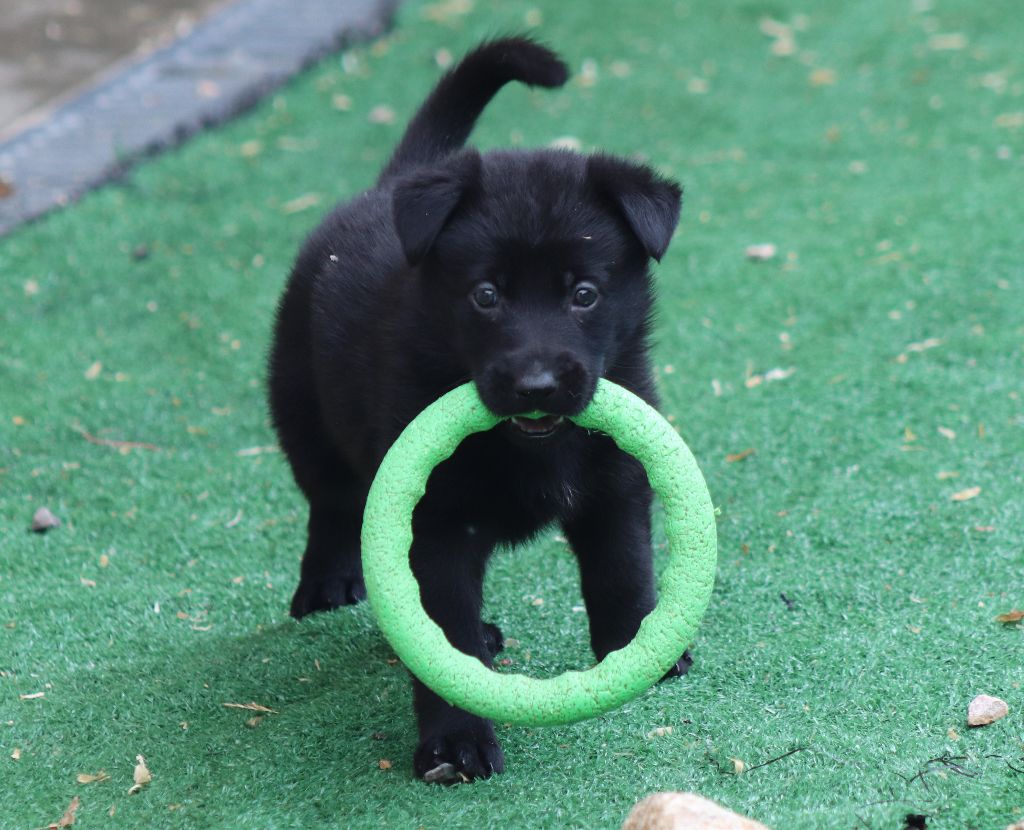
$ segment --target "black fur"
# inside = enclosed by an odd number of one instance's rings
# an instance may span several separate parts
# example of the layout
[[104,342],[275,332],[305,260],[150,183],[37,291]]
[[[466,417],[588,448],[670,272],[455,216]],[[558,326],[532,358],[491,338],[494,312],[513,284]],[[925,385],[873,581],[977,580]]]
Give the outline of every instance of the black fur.
[[[484,43],[444,77],[416,115],[376,187],[333,210],[301,250],[278,310],[269,374],[272,418],[297,482],[310,504],[308,539],[291,613],[295,618],[364,599],[358,539],[366,491],[385,452],[410,419],[441,394],[471,379],[492,411],[508,417],[539,410],[549,414],[540,422],[510,421],[467,439],[450,459],[437,467],[414,514],[411,560],[427,612],[441,626],[454,646],[490,665],[502,644],[501,630],[480,620],[483,571],[495,544],[523,542],[554,521],[561,524],[579,561],[594,653],[599,658],[629,642],[655,601],[650,534],[651,493],[643,469],[604,436],[586,432],[560,416],[578,414],[589,401],[599,378],[606,377],[657,403],[647,349],[652,299],[649,259],[663,256],[677,222],[681,189],[640,165],[614,157],[551,150],[478,152],[461,147],[483,107],[508,80],[553,87],[563,84],[568,72],[556,55],[523,37]],[[420,742],[413,759],[417,776],[449,762],[468,780],[504,770],[504,758],[490,722],[450,706],[414,679]]]

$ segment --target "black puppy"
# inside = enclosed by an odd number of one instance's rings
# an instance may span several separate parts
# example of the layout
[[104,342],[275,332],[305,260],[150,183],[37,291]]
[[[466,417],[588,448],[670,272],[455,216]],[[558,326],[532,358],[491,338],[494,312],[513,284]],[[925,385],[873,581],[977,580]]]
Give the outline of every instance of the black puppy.
[[[493,430],[467,438],[451,458],[436,468],[413,518],[412,567],[427,611],[455,647],[490,665],[503,644],[500,629],[480,620],[484,567],[496,544],[523,542],[554,521],[560,523],[578,559],[594,654],[599,659],[630,641],[655,602],[650,533],[651,492],[642,468],[605,436],[579,429],[566,418],[586,407],[603,376],[656,403],[648,350],[652,295],[649,260],[663,257],[677,224],[681,189],[638,164],[605,155],[584,156],[560,150],[478,152],[462,148],[481,110],[507,81],[558,88],[568,73],[556,54],[522,37],[484,43],[442,79],[414,118],[375,187],[335,209],[312,234],[301,250],[278,310],[269,374],[272,418],[296,480],[309,502],[308,540],[290,613],[295,617],[363,600],[359,536],[366,491],[385,452],[412,418],[446,391],[471,379],[489,408],[508,419]],[[490,722],[451,706],[414,679],[414,695],[420,741],[413,760],[417,776],[450,762],[467,779],[503,771],[504,757]],[[547,414],[536,421],[515,416],[539,410]],[[686,671],[687,655],[670,674]]]

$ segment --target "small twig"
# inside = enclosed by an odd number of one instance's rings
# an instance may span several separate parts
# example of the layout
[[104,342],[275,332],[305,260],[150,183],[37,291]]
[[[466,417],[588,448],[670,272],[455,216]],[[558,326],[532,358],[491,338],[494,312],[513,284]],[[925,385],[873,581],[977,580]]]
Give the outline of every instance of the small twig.
[[786,604],[788,610],[792,610],[795,606],[795,601],[788,598],[785,593],[780,593],[779,596],[782,601]]
[[108,439],[100,438],[90,433],[79,425],[72,423],[71,428],[89,442],[96,445],[110,447],[118,449],[144,449],[156,451],[161,449],[157,446],[146,442],[128,441],[117,441]]
[[934,763],[939,763],[956,773],[965,777],[974,778],[979,777],[980,773],[967,770],[955,762],[961,760],[968,760],[967,756],[951,756],[945,755],[930,759],[926,762],[929,766]]
[[797,747],[777,757],[756,765],[747,768],[746,772],[749,773],[756,769],[772,764],[798,752],[806,750],[808,747]]
[[860,823],[864,825],[869,830],[874,830],[859,814],[856,813],[854,814]]

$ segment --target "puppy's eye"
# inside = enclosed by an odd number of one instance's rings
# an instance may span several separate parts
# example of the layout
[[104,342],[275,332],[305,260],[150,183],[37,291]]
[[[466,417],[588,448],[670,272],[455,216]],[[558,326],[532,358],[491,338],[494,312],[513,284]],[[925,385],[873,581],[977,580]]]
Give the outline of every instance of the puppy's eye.
[[487,282],[483,282],[476,286],[471,293],[471,298],[475,305],[483,309],[490,309],[497,305],[499,297],[496,287],[492,284]]
[[580,308],[591,308],[597,301],[599,296],[597,288],[592,284],[584,282],[577,285],[573,297],[573,306]]

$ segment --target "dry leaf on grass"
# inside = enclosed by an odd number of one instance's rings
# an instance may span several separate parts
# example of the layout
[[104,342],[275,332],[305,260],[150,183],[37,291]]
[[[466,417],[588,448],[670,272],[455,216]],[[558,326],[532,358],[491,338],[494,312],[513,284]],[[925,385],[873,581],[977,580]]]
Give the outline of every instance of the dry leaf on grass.
[[388,770],[392,769],[392,764],[390,760],[386,759],[381,759],[378,763],[379,769],[384,770]]
[[1024,619],[1024,610],[1014,609],[1010,611],[999,615],[995,617],[995,621],[1005,624],[1011,624],[1019,622]]
[[81,773],[76,776],[76,782],[80,784],[87,784],[108,781],[110,777],[106,771],[100,770],[99,772],[94,774],[86,773]]
[[18,695],[20,700],[31,700],[40,699],[45,697],[45,692],[35,692],[37,693],[22,694]]
[[290,214],[297,213],[316,206],[321,203],[322,197],[319,193],[306,193],[291,200],[281,205],[281,211],[286,214]]
[[12,760],[16,761],[20,760],[22,752],[19,747],[15,747],[10,756]]
[[63,815],[58,821],[47,826],[47,830],[60,830],[71,826],[75,823],[76,817],[76,813],[80,805],[80,799],[76,794],[72,799],[68,807]]
[[386,105],[377,105],[371,109],[368,119],[371,123],[388,125],[394,123],[397,117],[394,109]]
[[837,81],[837,75],[835,71],[829,68],[816,68],[810,74],[809,81],[812,86],[828,86],[835,85]]
[[951,500],[960,502],[970,500],[976,498],[980,493],[982,488],[980,486],[976,486],[955,493],[950,496]]
[[743,460],[756,453],[755,448],[749,448],[737,453],[729,454],[725,457],[728,463],[735,463]]
[[227,708],[234,708],[247,710],[256,712],[277,714],[276,711],[260,704],[253,702],[243,704],[235,703],[223,703],[222,705]]
[[134,784],[128,791],[129,795],[136,794],[152,781],[152,775],[146,764],[144,757],[141,754],[136,756],[137,763],[133,773]]

